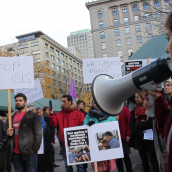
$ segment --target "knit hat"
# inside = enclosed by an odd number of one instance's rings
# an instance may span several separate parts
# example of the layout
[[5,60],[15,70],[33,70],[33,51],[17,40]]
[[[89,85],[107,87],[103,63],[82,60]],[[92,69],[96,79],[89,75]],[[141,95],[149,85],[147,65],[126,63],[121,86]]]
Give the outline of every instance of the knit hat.
[[169,82],[172,86],[172,79],[170,79],[166,80],[163,84],[166,84],[164,83]]

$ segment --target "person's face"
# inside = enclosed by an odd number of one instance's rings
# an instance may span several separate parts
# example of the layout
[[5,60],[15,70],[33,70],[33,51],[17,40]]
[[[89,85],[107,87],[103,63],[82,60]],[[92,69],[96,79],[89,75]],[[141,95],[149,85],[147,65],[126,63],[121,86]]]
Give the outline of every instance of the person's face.
[[102,144],[105,146],[108,146],[108,143],[107,142]]
[[43,117],[43,111],[41,110],[37,110],[36,112],[39,116]]
[[85,147],[82,147],[82,149],[85,149]]
[[25,108],[27,103],[28,102],[25,102],[23,97],[18,97],[15,99],[15,103],[16,109],[21,110]]
[[76,155],[78,155],[78,152],[76,152]]
[[109,142],[111,140],[112,136],[108,136],[107,134],[106,139],[106,141]]
[[168,94],[166,95],[171,94],[172,94],[172,84],[168,82],[165,82],[164,87],[165,94]]
[[8,112],[6,115],[6,116],[8,120],[8,115],[9,117]]
[[63,98],[62,101],[62,105],[64,109],[69,109],[71,105],[71,101],[68,101],[67,98]]
[[142,104],[143,102],[142,98],[141,98],[136,92],[135,97],[136,104]]
[[47,108],[45,112],[48,116],[50,112],[49,113],[49,108]]
[[78,107],[78,108],[83,110],[85,106],[83,102],[81,102]]
[[93,107],[98,110],[99,110],[99,109],[95,103],[93,103]]
[[74,149],[72,149],[72,152],[74,152]]
[[170,30],[168,29],[166,33],[168,40],[169,40],[167,44],[166,49],[165,48],[166,53],[169,53],[169,57],[170,57],[172,63],[172,34]]

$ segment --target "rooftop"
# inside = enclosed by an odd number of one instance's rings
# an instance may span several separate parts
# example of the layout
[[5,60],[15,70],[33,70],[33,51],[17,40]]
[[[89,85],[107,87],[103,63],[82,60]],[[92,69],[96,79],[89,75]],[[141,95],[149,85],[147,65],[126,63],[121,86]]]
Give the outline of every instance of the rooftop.
[[80,30],[72,32],[70,32],[70,36],[81,34],[91,32],[91,30],[89,29],[83,29],[85,30]]

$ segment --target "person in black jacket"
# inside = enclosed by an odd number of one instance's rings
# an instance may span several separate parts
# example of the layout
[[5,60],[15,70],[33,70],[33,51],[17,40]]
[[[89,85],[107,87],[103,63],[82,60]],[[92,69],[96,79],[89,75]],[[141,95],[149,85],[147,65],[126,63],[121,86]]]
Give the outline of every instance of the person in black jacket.
[[5,157],[6,149],[7,135],[7,127],[5,122],[0,119],[0,172],[5,172]]
[[[138,118],[134,111],[132,111],[131,114],[130,118],[129,127],[131,131],[131,134],[129,144],[130,146],[139,151],[139,154],[142,162],[143,170],[145,172],[150,172],[149,161],[150,160],[151,165],[153,169],[153,172],[159,172],[159,167],[155,151],[154,142],[153,140],[143,140],[143,135],[145,132],[145,130],[152,129],[153,127],[153,118],[149,117],[148,119],[146,115],[145,114],[144,120],[142,117],[142,120],[137,122],[136,119],[138,119]],[[139,104],[142,109],[143,106],[143,99],[142,94],[136,94],[136,103]]]

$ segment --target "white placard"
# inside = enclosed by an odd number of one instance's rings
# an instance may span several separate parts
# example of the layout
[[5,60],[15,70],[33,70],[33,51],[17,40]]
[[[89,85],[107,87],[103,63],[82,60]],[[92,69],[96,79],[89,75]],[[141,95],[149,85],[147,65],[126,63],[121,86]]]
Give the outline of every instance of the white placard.
[[[122,158],[124,157],[119,127],[117,120],[113,122],[110,122],[95,124],[90,127],[88,125],[76,127],[66,128],[64,128],[65,144],[66,148],[67,164],[70,165],[74,165],[93,162],[98,161],[102,161],[106,160]],[[106,136],[107,132],[110,132],[112,136]],[[86,159],[86,161],[83,160]],[[102,143],[105,142],[107,143]]]
[[120,57],[111,57],[109,58],[101,58],[87,59],[83,59],[83,70],[84,80],[84,84],[92,83],[92,82],[96,76],[102,74],[106,74],[112,76],[114,78],[118,78],[122,77],[121,68],[121,64]]
[[0,57],[0,81],[1,79],[0,89],[8,89],[29,88],[33,88],[34,86],[34,78],[33,61],[33,57],[31,56],[21,56],[19,57]]
[[38,154],[44,154],[44,147],[43,134],[43,128],[42,131],[42,139],[40,147],[38,151]]
[[34,81],[34,88],[30,88],[14,89],[15,96],[17,93],[22,93],[26,95],[27,99],[27,103],[29,104],[30,103],[38,100],[44,97],[43,94],[40,82],[40,80],[38,79]]
[[144,139],[149,140],[153,140],[153,130],[151,129],[147,130],[145,130],[144,137]]

